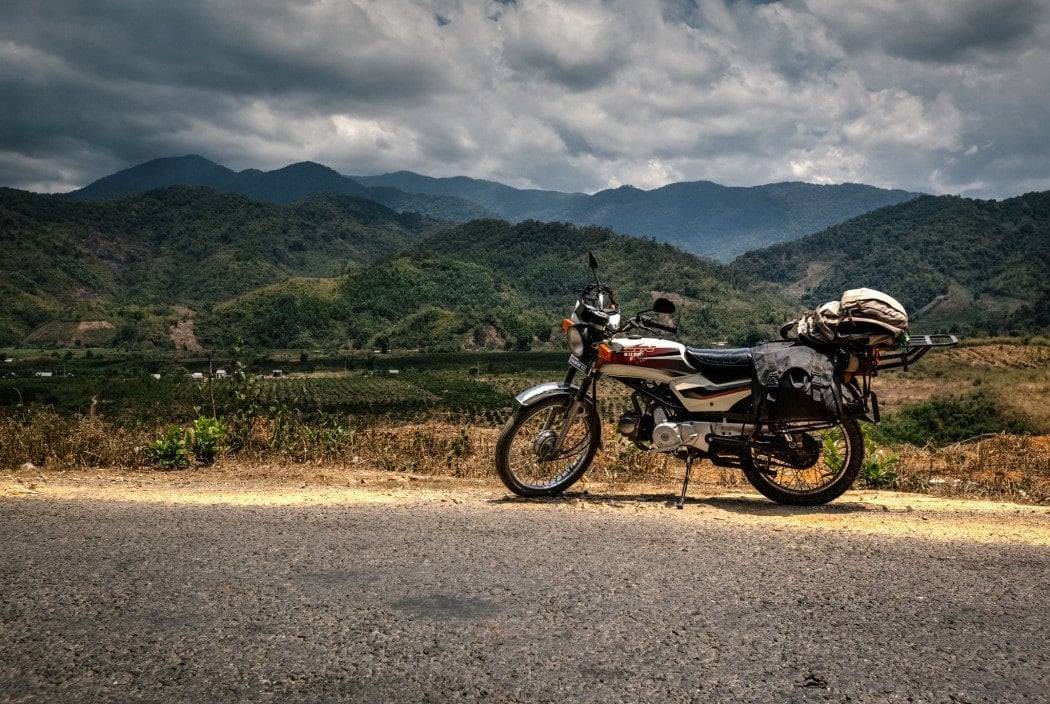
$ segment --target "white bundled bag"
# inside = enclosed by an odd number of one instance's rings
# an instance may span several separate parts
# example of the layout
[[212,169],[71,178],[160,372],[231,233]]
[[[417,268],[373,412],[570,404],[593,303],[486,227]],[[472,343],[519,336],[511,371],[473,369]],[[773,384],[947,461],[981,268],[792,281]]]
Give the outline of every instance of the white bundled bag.
[[859,288],[846,291],[839,300],[826,303],[784,327],[786,333],[793,325],[796,338],[817,345],[828,345],[844,343],[880,347],[895,347],[907,340],[908,324],[908,315],[902,304],[888,294],[870,288]]

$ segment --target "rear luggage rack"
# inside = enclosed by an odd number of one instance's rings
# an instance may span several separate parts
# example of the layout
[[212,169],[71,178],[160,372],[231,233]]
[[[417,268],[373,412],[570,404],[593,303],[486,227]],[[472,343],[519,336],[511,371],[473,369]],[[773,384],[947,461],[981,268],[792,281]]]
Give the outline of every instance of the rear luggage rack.
[[909,365],[919,360],[930,350],[935,348],[952,347],[958,345],[959,341],[955,335],[947,334],[933,334],[929,335],[911,335],[906,346],[892,351],[882,351],[879,357],[878,370],[901,368],[907,369]]

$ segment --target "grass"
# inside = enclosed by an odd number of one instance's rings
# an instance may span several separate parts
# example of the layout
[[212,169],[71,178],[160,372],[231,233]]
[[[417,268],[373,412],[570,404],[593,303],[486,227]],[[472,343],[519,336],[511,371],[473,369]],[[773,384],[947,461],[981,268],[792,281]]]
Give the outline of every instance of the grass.
[[897,489],[938,495],[988,499],[1002,499],[1027,503],[1050,504],[1050,439],[1046,436],[1023,436],[997,434],[978,437],[940,449],[903,446],[898,449],[901,458],[894,468],[898,475]]
[[[495,479],[491,458],[500,427],[511,411],[514,394],[536,382],[558,378],[565,355],[386,356],[377,364],[335,362],[335,370],[314,359],[306,371],[294,371],[301,353],[279,363],[265,358],[258,367],[281,366],[291,374],[278,380],[253,376],[249,387],[218,387],[217,402],[229,435],[218,464],[303,464],[443,476]],[[1050,388],[1050,347],[995,343],[933,353],[907,373],[887,372],[875,381],[887,420],[905,409],[945,396],[947,390],[958,390],[961,398],[977,393],[992,398],[1010,417],[1025,418],[1032,435],[984,434],[978,426],[972,438],[942,446],[893,442],[876,432],[877,446],[869,448],[869,457],[897,457],[891,466],[873,468],[856,485],[930,494],[1050,504],[1050,427],[1042,405]],[[127,359],[96,356],[89,360],[101,370],[77,369],[75,377],[44,379],[21,377],[0,383],[0,467],[16,468],[25,463],[48,469],[165,467],[151,459],[150,445],[169,436],[173,424],[187,431],[212,413],[209,389],[180,378],[158,383],[144,375],[118,377],[110,370],[134,367]],[[682,463],[668,455],[643,453],[611,431],[626,399],[614,384],[603,385],[603,448],[586,476],[606,482],[677,481],[682,476]],[[695,481],[733,488],[748,487],[741,473],[703,463],[694,469]],[[183,368],[176,359],[167,359],[164,367]],[[222,405],[240,397],[240,408]]]
[[[488,422],[475,424],[463,416],[448,416],[414,423],[379,417],[364,425],[349,425],[350,418],[330,418],[320,425],[310,425],[287,418],[256,418],[251,428],[255,442],[248,448],[224,458],[236,460],[236,465],[297,464],[335,468],[342,467],[435,476],[495,479],[492,460],[499,428]],[[894,446],[893,482],[870,487],[944,496],[1006,500],[1024,503],[1050,504],[1050,438],[995,435],[938,449]],[[0,414],[0,466],[17,467],[27,462],[37,467],[51,469],[82,469],[101,467],[174,469],[173,465],[151,461],[149,444],[170,435],[170,428],[116,428],[99,417],[62,416],[43,410],[18,417]],[[669,455],[644,453],[615,435],[607,422],[603,448],[585,477],[611,483],[665,481],[674,483],[682,476],[682,463]],[[694,482],[746,490],[747,484],[741,472],[701,463],[694,468]],[[862,477],[856,487],[866,486]]]
[[995,398],[1011,419],[1024,421],[1035,434],[1050,434],[1050,416],[1045,409],[1045,399],[1050,397],[1050,346],[1035,343],[1021,344],[987,340],[952,349],[933,352],[907,372],[891,371],[879,376],[876,385],[883,411],[890,414],[895,413],[907,406],[946,396],[966,396],[982,390]]

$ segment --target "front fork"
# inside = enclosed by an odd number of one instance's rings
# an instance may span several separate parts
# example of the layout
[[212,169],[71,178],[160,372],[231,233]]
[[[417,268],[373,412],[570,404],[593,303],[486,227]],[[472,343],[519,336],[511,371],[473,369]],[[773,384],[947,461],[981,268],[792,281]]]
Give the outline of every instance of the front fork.
[[[596,382],[596,375],[586,374],[576,389],[559,431],[556,442],[551,450],[552,457],[558,455],[564,445],[565,439],[573,423],[580,414],[587,412],[587,398],[588,392],[592,392],[592,398],[591,403],[595,413],[597,413]],[[571,389],[577,370],[570,366],[563,381],[563,386]],[[599,433],[599,449],[601,446],[601,437]]]
[[[568,406],[564,415],[553,413],[554,409],[549,413],[542,429],[543,441],[536,446],[536,453],[544,460],[553,459],[561,453],[570,427],[580,414],[594,412],[600,426],[600,417],[597,413],[596,382],[598,375],[592,370],[585,374],[579,386],[574,386],[573,381],[578,370],[570,367],[562,382],[549,382],[538,385],[519,393],[515,400],[524,408],[552,397],[568,398]],[[601,449],[601,433],[597,439]],[[556,426],[560,419],[562,425]],[[589,392],[592,399],[587,399]]]

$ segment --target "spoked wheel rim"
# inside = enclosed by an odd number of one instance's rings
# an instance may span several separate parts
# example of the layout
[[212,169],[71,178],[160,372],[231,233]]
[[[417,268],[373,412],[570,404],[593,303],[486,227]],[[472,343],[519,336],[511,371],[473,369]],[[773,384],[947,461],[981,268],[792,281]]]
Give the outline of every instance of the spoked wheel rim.
[[555,406],[533,415],[522,424],[518,432],[520,442],[516,442],[509,457],[511,470],[524,485],[537,489],[546,489],[557,485],[576,470],[587,454],[589,435],[587,425],[582,418],[576,420],[569,429],[560,451],[554,451],[559,429],[552,429],[551,424],[559,424],[564,413],[564,407]]
[[859,470],[863,453],[863,443],[858,426],[852,420],[828,428],[791,433],[796,446],[793,450],[770,451],[759,448],[750,448],[743,451],[742,457],[745,474],[754,487],[768,497],[781,503],[800,505],[817,505],[832,500],[848,489]]
[[523,409],[515,420],[504,430],[497,447],[498,469],[506,485],[517,493],[525,495],[548,495],[558,493],[578,479],[592,459],[598,443],[598,425],[592,414],[587,412],[579,413],[567,431],[561,447],[557,449],[557,441],[562,429],[566,411],[571,399],[552,399],[534,407]]

